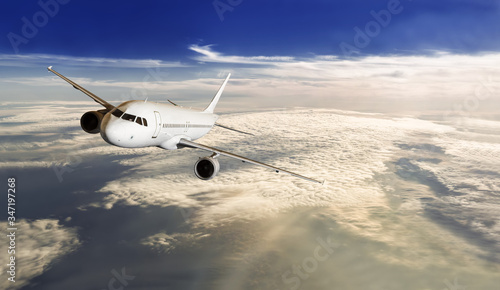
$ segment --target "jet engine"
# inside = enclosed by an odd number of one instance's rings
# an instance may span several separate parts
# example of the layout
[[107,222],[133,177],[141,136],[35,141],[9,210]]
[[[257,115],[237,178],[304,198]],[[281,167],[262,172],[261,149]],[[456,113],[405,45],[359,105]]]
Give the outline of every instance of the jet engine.
[[218,160],[212,157],[205,157],[201,158],[196,162],[194,167],[194,171],[197,177],[203,180],[209,180],[216,176],[220,169],[220,165],[218,161]]
[[103,112],[97,111],[91,111],[87,112],[81,117],[80,122],[81,127],[84,131],[88,133],[95,134],[100,132],[100,128],[101,122],[104,116]]

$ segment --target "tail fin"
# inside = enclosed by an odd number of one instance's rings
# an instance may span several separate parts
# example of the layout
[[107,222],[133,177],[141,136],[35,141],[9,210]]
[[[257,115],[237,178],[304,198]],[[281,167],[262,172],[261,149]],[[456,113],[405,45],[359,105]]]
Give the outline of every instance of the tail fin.
[[230,72],[227,77],[219,89],[217,93],[214,97],[208,107],[202,112],[213,113],[216,106],[229,79],[231,75]]

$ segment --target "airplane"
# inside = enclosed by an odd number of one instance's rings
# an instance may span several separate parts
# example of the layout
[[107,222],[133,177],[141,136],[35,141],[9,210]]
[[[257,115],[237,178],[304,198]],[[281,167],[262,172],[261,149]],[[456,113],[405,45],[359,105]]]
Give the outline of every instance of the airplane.
[[181,107],[169,100],[170,104],[133,100],[124,102],[116,107],[102,99],[56,71],[50,65],[47,70],[58,76],[78,90],[82,92],[104,107],[104,109],[84,113],[80,119],[81,128],[86,132],[92,134],[100,133],[101,137],[108,143],[115,146],[127,148],[137,148],[154,146],[169,150],[174,150],[184,148],[196,148],[211,152],[212,156],[202,157],[195,163],[194,172],[197,177],[203,180],[209,180],[213,178],[219,173],[220,165],[217,158],[221,155],[273,170],[278,173],[284,173],[316,183],[324,184],[324,181],[320,181],[225,151],[194,142],[208,133],[216,126],[246,134],[251,134],[215,123],[220,116],[214,114],[214,110],[231,75],[229,74],[208,106],[202,111],[189,109]]

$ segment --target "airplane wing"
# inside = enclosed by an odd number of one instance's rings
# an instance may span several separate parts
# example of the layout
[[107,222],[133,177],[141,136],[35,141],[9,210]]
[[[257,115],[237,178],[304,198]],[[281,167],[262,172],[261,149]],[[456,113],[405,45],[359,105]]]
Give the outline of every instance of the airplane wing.
[[324,181],[320,181],[300,175],[286,170],[282,169],[266,164],[244,157],[228,152],[204,145],[190,141],[186,139],[181,138],[179,144],[187,147],[196,148],[212,152],[218,155],[221,155],[229,157],[245,162],[260,166],[276,171],[276,173],[280,173],[280,172],[284,173],[306,180],[317,183],[324,184]]
[[240,130],[235,129],[227,126],[222,125],[218,123],[215,123],[215,127],[216,126],[229,130],[243,134],[249,135],[251,136],[255,136],[254,134],[245,132]]
[[90,97],[96,102],[103,106],[109,111],[113,110],[115,107],[104,100],[100,98],[84,88],[52,69],[52,66],[49,66],[47,70],[55,74],[70,84],[76,89],[81,91]]

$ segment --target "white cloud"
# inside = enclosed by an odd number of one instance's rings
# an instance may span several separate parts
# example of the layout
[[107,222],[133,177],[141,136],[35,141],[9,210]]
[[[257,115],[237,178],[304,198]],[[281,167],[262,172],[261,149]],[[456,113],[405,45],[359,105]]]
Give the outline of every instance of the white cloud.
[[0,54],[0,66],[4,66],[27,67],[57,65],[89,67],[99,67],[122,68],[162,68],[185,67],[187,66],[179,62],[171,62],[154,59],[126,59],[110,58],[88,57],[81,57],[61,55],[45,54]]
[[[192,167],[198,156],[203,156],[208,153],[186,149],[167,152],[150,150],[149,154],[122,161],[122,165],[133,166],[138,174],[134,179],[125,178],[109,182],[101,191],[106,194],[104,205],[108,208],[118,202],[141,206],[154,205],[168,206],[173,205],[189,208],[199,208],[198,218],[204,221],[221,221],[237,213],[241,219],[252,219],[267,213],[275,213],[294,206],[323,206],[332,204],[348,206],[368,202],[379,202],[383,195],[382,189],[372,183],[374,174],[383,174],[386,169],[384,162],[390,158],[394,142],[416,131],[445,132],[451,128],[413,119],[392,119],[340,115],[330,111],[306,110],[228,115],[223,116],[222,121],[228,125],[258,134],[258,138],[248,137],[226,132],[212,132],[199,142],[270,163],[318,179],[327,179],[328,185],[324,187],[284,175],[279,175],[267,170],[221,158],[222,171],[213,181],[207,182],[196,179],[192,173]],[[203,200],[199,199],[199,188],[203,188]],[[208,198],[210,205],[204,204]]]
[[[478,87],[485,85],[491,93],[489,97],[498,101],[499,83],[494,77],[500,73],[500,54],[494,52],[480,55],[460,55],[443,52],[438,52],[433,55],[407,56],[370,56],[352,59],[341,59],[335,56],[321,55],[300,58],[283,56],[278,57],[225,55],[214,50],[212,45],[200,46],[193,45],[189,48],[198,53],[193,59],[222,67],[230,63],[235,80],[228,87],[228,91],[250,97],[256,101],[265,100],[275,105],[274,98],[287,107],[300,102],[309,106],[321,106],[326,107],[338,105],[340,97],[353,101],[353,106],[379,102],[385,104],[386,109],[393,106],[393,102],[401,101],[398,105],[408,102],[419,111],[441,104],[440,110],[443,106],[450,108],[455,104],[449,100],[468,101],[474,97]],[[383,109],[375,104],[377,110]]]
[[[384,254],[374,253],[374,257],[384,262],[422,269],[431,265],[449,266],[449,261],[459,261],[486,254],[483,249],[447,232],[443,233],[438,226],[422,216],[422,200],[435,197],[427,186],[410,185],[412,195],[403,196],[401,206],[391,210],[386,192],[394,190],[396,177],[386,165],[401,157],[401,149],[394,144],[420,142],[423,135],[442,146],[448,151],[458,144],[449,138],[464,138],[454,128],[408,117],[404,118],[390,118],[386,116],[343,112],[336,110],[293,110],[223,115],[223,121],[230,126],[257,133],[257,137],[249,137],[219,130],[208,135],[198,142],[267,162],[315,178],[327,178],[327,186],[321,186],[288,176],[276,174],[270,171],[224,158],[220,159],[222,170],[217,177],[209,182],[199,180],[192,174],[192,167],[197,157],[208,155],[204,152],[187,149],[166,152],[152,150],[143,155],[119,162],[134,169],[134,178],[125,177],[108,182],[100,191],[105,195],[103,200],[89,206],[110,208],[117,203],[138,206],[174,206],[180,208],[183,216],[197,234],[193,236],[159,233],[143,240],[143,244],[159,252],[172,252],[178,245],[197,241],[199,236],[230,225],[235,222],[247,222],[260,221],[299,208],[308,207],[328,208],[334,220],[353,233],[398,249],[409,254],[388,257]],[[479,182],[487,186],[487,178],[466,178],[467,173],[460,169],[478,161],[476,157],[470,156],[469,160],[456,170],[457,175],[448,175],[444,172],[435,171],[437,175],[452,186],[447,179],[472,184]],[[485,229],[479,223],[475,228],[496,239],[497,228]],[[398,216],[397,225],[385,228],[391,213]],[[409,236],[408,229],[419,229],[418,237]],[[437,165],[430,167],[422,163],[422,170],[441,168]],[[387,212],[387,216],[373,217],[374,212]],[[436,248],[435,243],[427,243],[428,236],[440,245]],[[474,255],[463,258],[464,250]]]
[[[302,109],[247,113],[222,114],[220,121],[229,126],[256,133],[255,138],[218,129],[198,141],[319,179],[327,178],[327,185],[323,186],[247,164],[220,157],[222,170],[216,178],[208,182],[197,179],[193,173],[193,166],[198,157],[210,155],[205,152],[192,149],[167,151],[156,148],[126,149],[106,145],[98,136],[77,131],[65,140],[42,141],[36,147],[21,143],[22,149],[16,149],[11,141],[4,154],[10,158],[21,155],[8,164],[19,169],[26,166],[38,167],[53,164],[49,156],[54,153],[75,152],[80,156],[105,157],[119,163],[120,177],[107,182],[98,192],[103,198],[78,208],[83,211],[91,207],[112,208],[115,204],[145,207],[174,207],[179,209],[179,216],[184,217],[190,234],[163,231],[142,239],[140,243],[159,253],[169,253],[184,245],[203,244],[207,235],[226,230],[239,223],[258,224],[269,221],[276,222],[274,218],[306,208],[316,209],[354,236],[359,236],[396,250],[397,254],[375,251],[369,255],[382,263],[424,269],[432,265],[448,268],[453,264],[482,265],[479,257],[489,255],[488,250],[446,230],[425,216],[426,199],[452,204],[451,211],[459,204],[461,211],[446,213],[461,222],[465,213],[471,222],[463,226],[494,241],[500,240],[500,230],[497,225],[488,223],[498,211],[498,205],[494,203],[482,204],[475,199],[489,197],[488,191],[498,192],[499,188],[491,176],[500,173],[495,157],[500,153],[494,134],[500,126],[500,122],[467,119],[468,126],[488,129],[487,133],[462,132],[449,125],[442,125],[408,116],[402,117],[324,109]],[[82,111],[78,106],[60,105],[56,104],[42,104],[23,108],[13,107],[13,116],[6,111],[0,111],[7,122],[28,121],[36,124],[36,130],[21,124],[11,127],[18,134],[29,132],[38,136],[50,129],[61,130],[66,126],[78,126],[78,119]],[[438,182],[451,189],[464,185],[475,186],[480,190],[468,192],[467,186],[461,188],[465,196],[439,197],[425,184],[403,180],[395,174],[394,162],[403,157],[412,158],[412,164],[425,171],[435,174]],[[429,153],[423,157],[443,159],[440,163],[429,163],[421,159],[418,150],[403,150],[394,144],[413,144],[427,143],[442,147],[445,153]],[[471,168],[491,172],[492,175],[468,172]],[[401,201],[397,206],[390,202],[394,199]],[[91,144],[82,148],[79,144]]]
[[[200,98],[206,96],[202,104],[206,104],[229,71],[233,76],[225,91],[220,108],[240,107],[249,109],[291,107],[314,107],[383,112],[407,112],[439,110],[448,110],[454,114],[472,114],[492,110],[499,100],[500,85],[495,76],[500,75],[500,54],[494,52],[480,55],[460,55],[438,51],[432,55],[367,56],[363,58],[341,59],[333,55],[312,55],[308,57],[286,56],[251,56],[229,55],[216,51],[213,46],[190,45],[189,49],[197,53],[192,59],[202,63],[194,64],[188,73],[182,68],[187,64],[157,60],[139,60],[100,58],[84,58],[48,55],[0,55],[0,66],[9,64],[45,66],[47,61],[53,60],[54,65],[109,67],[123,68],[123,77],[132,72],[127,68],[166,68],[162,71],[148,72],[137,80],[137,71],[133,77],[134,81],[124,81],[112,76],[105,77],[71,78],[93,92],[95,87],[100,88],[94,92],[110,101],[117,100],[143,99],[148,96],[158,98],[165,95],[182,103],[190,101],[201,102]],[[46,99],[66,94],[62,87],[68,86],[65,82],[50,74],[45,77],[28,75],[14,76],[1,79],[5,86],[6,97],[19,90],[35,91],[34,96],[51,94]],[[61,87],[61,91],[50,89],[46,86]]]
[[58,224],[58,220],[44,219],[31,221],[23,219],[17,221],[16,244],[15,252],[16,262],[16,282],[13,283],[7,280],[8,262],[9,257],[7,254],[8,243],[4,240],[0,245],[0,250],[3,254],[1,270],[3,274],[0,283],[0,287],[4,289],[18,289],[26,285],[33,278],[41,274],[48,269],[53,262],[78,248],[80,244],[77,234],[76,229],[66,228]]
[[202,55],[194,58],[197,60],[203,62],[229,63],[244,64],[272,64],[278,62],[286,62],[293,61],[295,57],[285,56],[254,56],[250,57],[236,56],[226,56],[213,50],[211,45],[202,46],[194,45],[190,45],[189,49],[198,53]]
[[170,252],[180,245],[184,243],[192,243],[197,240],[210,236],[206,234],[178,233],[175,233],[170,235],[163,232],[161,232],[145,238],[141,240],[141,244],[148,247],[152,249],[159,254],[165,254]]

